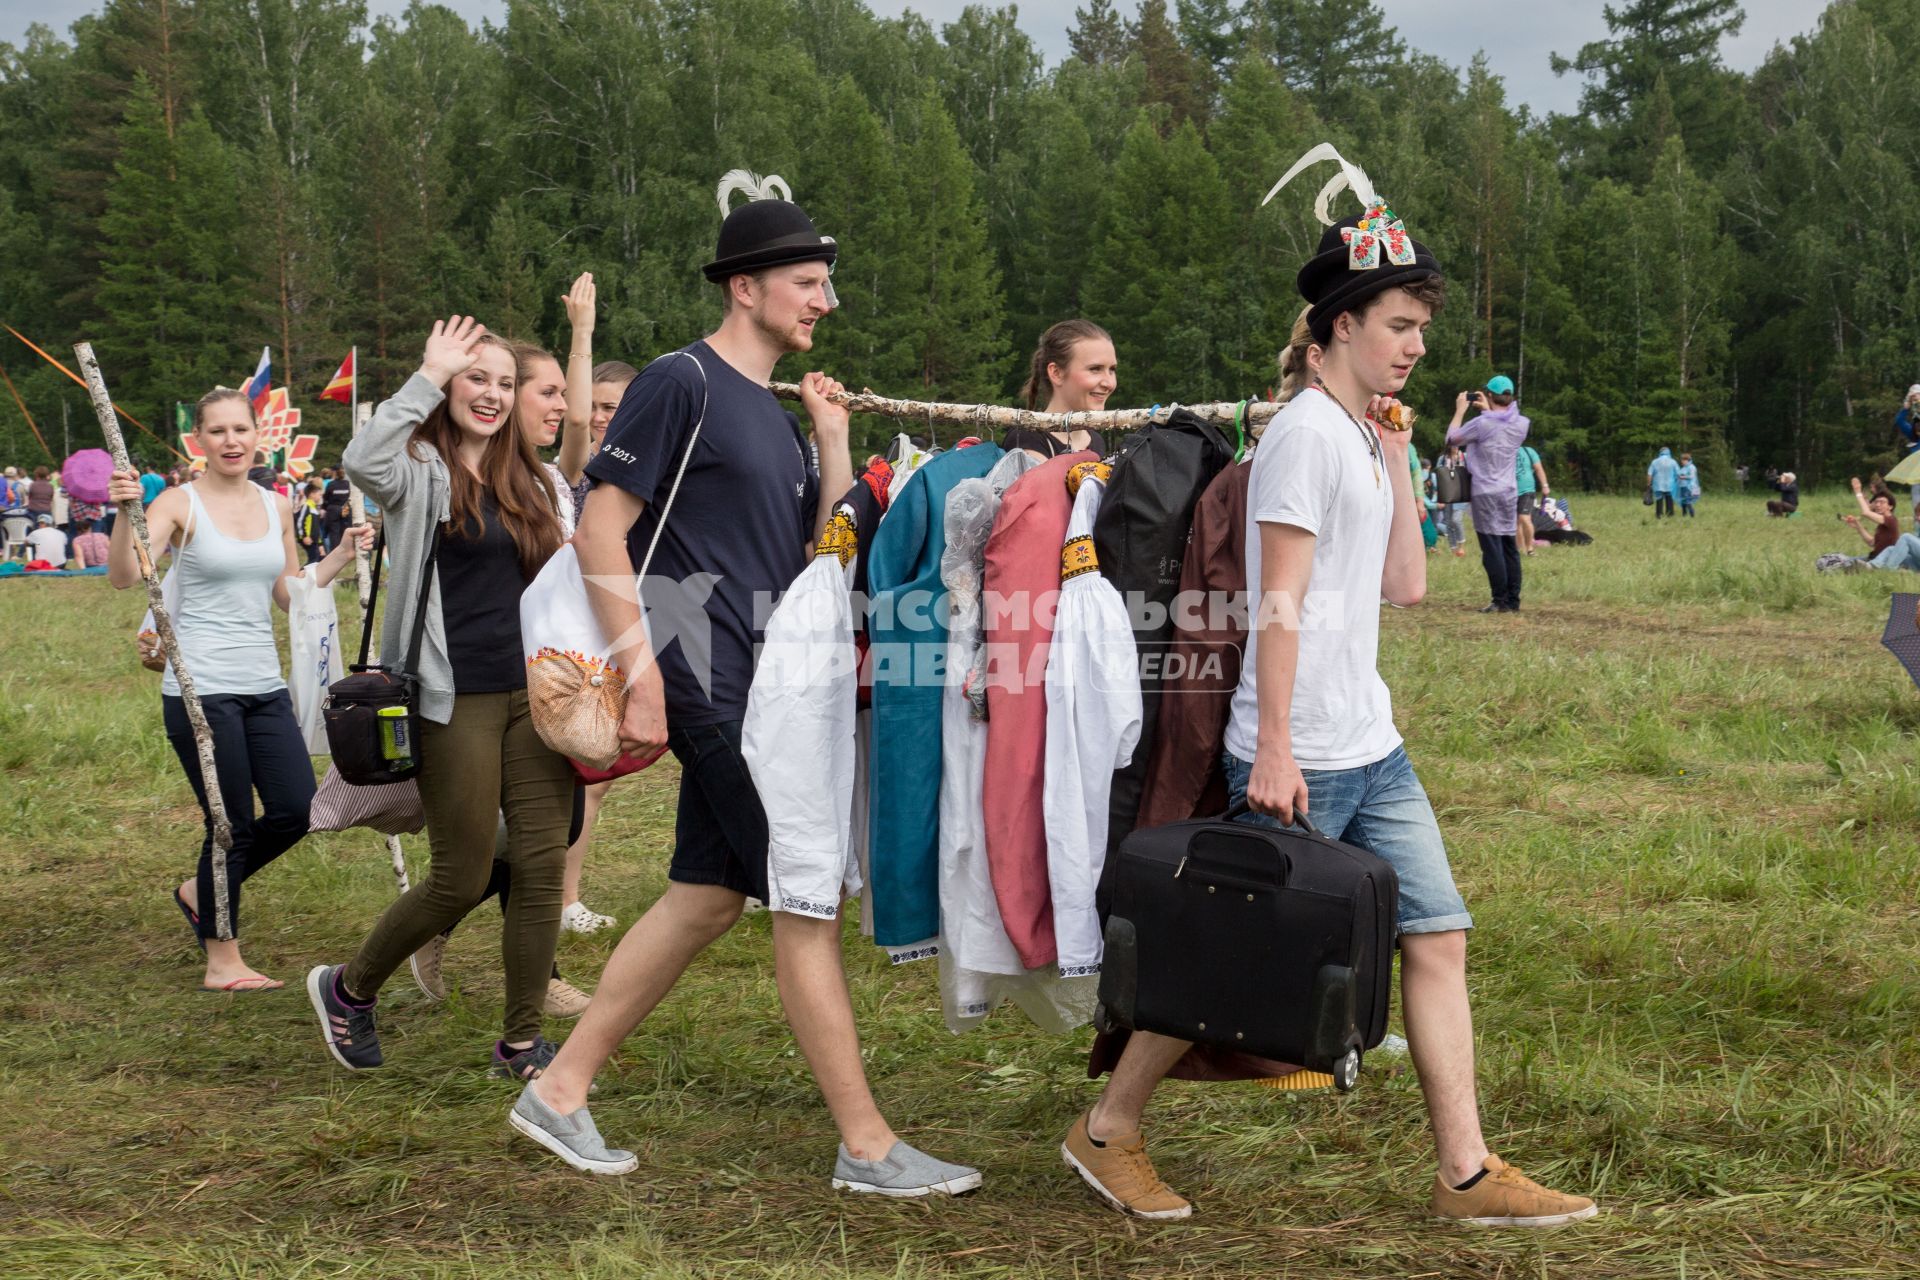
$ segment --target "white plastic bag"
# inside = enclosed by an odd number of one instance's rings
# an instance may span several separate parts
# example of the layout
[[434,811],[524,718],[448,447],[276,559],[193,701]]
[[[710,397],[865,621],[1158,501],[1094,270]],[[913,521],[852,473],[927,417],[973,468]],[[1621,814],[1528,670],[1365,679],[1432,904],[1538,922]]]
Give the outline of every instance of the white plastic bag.
[[295,713],[310,755],[331,755],[322,710],[328,687],[346,675],[340,652],[339,622],[332,588],[317,585],[317,565],[308,565],[300,575],[288,581],[290,657],[289,687]]

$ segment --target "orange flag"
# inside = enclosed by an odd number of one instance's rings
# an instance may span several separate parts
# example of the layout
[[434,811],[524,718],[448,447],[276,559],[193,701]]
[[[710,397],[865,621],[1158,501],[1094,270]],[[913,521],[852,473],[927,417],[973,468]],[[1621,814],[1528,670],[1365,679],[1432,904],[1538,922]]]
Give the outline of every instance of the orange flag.
[[353,391],[355,373],[353,354],[351,350],[325,389],[317,397],[322,400],[331,400],[344,404],[350,403]]

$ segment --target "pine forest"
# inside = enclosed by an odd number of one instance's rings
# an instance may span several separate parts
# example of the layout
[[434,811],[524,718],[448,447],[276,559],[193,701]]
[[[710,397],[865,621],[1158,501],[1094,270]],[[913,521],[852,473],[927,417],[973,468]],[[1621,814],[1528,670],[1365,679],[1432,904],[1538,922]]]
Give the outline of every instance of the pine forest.
[[[1113,331],[1121,361],[1117,406],[1265,396],[1298,304],[1293,275],[1318,236],[1310,180],[1261,207],[1267,188],[1310,145],[1329,140],[1358,162],[1447,269],[1450,295],[1409,391],[1423,453],[1436,445],[1457,391],[1509,373],[1558,482],[1634,490],[1654,449],[1691,449],[1711,482],[1741,463],[1832,481],[1894,459],[1893,413],[1920,364],[1920,2],[1836,0],[1750,74],[1727,68],[1720,45],[1743,19],[1736,0],[1617,0],[1605,39],[1559,51],[1554,68],[1581,85],[1578,111],[1539,118],[1509,100],[1497,55],[1454,67],[1409,46],[1368,0],[1143,0],[1136,14],[1093,0],[1076,12],[1069,57],[1049,67],[1008,8],[969,7],[953,24],[876,17],[860,0],[509,0],[498,26],[417,1],[398,19],[370,20],[359,0],[111,0],[64,34],[35,26],[20,48],[0,43],[0,320],[63,359],[76,339],[92,339],[119,403],[146,423],[171,423],[174,403],[250,374],[263,345],[331,462],[348,432],[346,409],[314,399],[351,344],[359,347],[366,398],[398,387],[433,317],[471,311],[497,332],[566,349],[561,294],[578,271],[600,282],[596,355],[641,363],[712,328],[719,300],[699,274],[719,226],[713,183],[731,167],[779,174],[842,253],[834,283],[844,306],[823,325],[809,365],[891,396],[1013,403],[1036,335],[1054,320],[1084,315]],[[51,445],[99,443],[83,391],[1,330],[0,360],[18,396],[0,397],[0,456],[16,464],[43,460],[22,404]],[[861,423],[866,444],[895,427]]]

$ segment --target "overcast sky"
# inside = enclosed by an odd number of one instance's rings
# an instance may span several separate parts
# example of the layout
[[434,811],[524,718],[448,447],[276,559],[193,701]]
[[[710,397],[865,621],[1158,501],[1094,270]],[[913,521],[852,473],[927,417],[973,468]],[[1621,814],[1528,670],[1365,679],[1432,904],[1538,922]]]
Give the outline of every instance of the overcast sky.
[[[1482,48],[1488,51],[1509,86],[1509,102],[1529,104],[1537,114],[1571,110],[1578,100],[1577,80],[1554,76],[1547,65],[1550,53],[1573,54],[1582,42],[1606,35],[1597,0],[1376,0],[1409,45],[1460,67]],[[1743,0],[1747,18],[1742,34],[1727,43],[1723,55],[1729,66],[1745,70],[1757,66],[1775,44],[1812,28],[1823,6],[1816,0]],[[29,22],[45,22],[63,32],[76,17],[100,7],[92,0],[0,0],[0,41],[19,43]],[[1063,56],[1074,10],[1086,0],[1028,0],[1020,5],[1021,24],[1051,62]],[[890,16],[911,8],[927,16],[936,27],[960,14],[967,0],[867,0],[875,11]],[[451,7],[471,20],[500,17],[505,7],[501,0],[449,0]],[[372,13],[399,13],[406,0],[368,0]],[[1134,8],[1133,0],[1117,0],[1124,13]]]

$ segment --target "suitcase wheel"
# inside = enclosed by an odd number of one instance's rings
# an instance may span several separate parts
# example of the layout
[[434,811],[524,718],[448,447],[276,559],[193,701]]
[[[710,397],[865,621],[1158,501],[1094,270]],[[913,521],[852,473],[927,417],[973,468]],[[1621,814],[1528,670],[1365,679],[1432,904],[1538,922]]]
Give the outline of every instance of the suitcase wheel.
[[1336,1089],[1342,1092],[1350,1091],[1356,1084],[1359,1076],[1361,1057],[1358,1050],[1350,1048],[1342,1057],[1335,1062],[1332,1073]]

